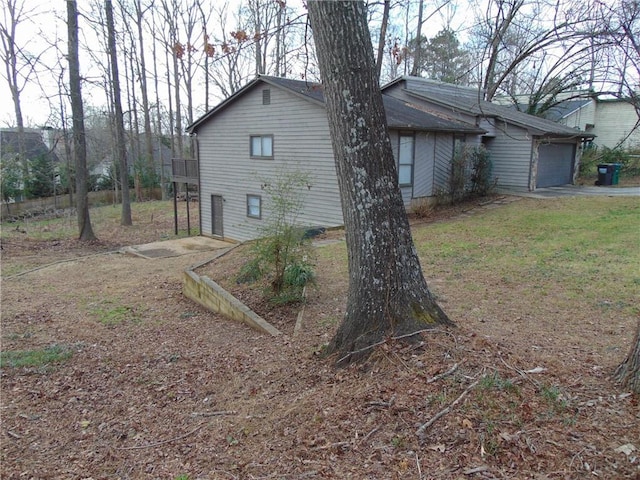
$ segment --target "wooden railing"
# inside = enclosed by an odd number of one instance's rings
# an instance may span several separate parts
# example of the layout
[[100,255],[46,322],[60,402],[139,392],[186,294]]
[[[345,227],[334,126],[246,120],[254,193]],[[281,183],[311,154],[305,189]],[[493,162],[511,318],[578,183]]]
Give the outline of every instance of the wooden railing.
[[198,183],[198,167],[197,160],[193,159],[186,159],[172,158],[172,181],[180,183]]

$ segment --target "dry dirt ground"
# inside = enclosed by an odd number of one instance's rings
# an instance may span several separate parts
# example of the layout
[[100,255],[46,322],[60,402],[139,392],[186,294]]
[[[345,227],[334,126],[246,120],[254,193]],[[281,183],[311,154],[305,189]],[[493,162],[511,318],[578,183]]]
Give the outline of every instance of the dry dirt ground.
[[[300,478],[407,479],[640,479],[640,434],[638,398],[619,390],[610,380],[610,374],[625,352],[611,345],[630,345],[633,319],[613,319],[611,323],[585,322],[589,312],[565,319],[562,328],[535,321],[530,309],[545,306],[496,305],[491,321],[454,306],[474,301],[449,291],[442,300],[460,326],[455,329],[430,331],[414,344],[389,341],[378,347],[366,364],[337,370],[317,353],[332,334],[343,311],[346,286],[344,261],[333,258],[317,264],[318,288],[309,289],[301,334],[292,334],[299,309],[264,311],[252,292],[237,293],[285,333],[278,338],[262,335],[212,314],[187,301],[181,294],[182,269],[210,258],[212,252],[197,252],[176,257],[148,259],[114,252],[120,245],[142,243],[146,232],[114,228],[101,233],[102,243],[83,247],[74,242],[5,242],[2,251],[3,268],[27,273],[2,277],[2,350],[31,350],[58,344],[74,353],[67,361],[41,368],[2,368],[0,477],[10,479],[296,479]],[[229,278],[241,262],[242,250],[238,249],[203,268],[209,275]],[[437,290],[438,278],[429,279]]]

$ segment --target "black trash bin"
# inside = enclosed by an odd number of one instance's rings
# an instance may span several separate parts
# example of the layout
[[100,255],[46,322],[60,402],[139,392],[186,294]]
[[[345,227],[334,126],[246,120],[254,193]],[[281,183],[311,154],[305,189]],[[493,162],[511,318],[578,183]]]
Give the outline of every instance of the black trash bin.
[[612,186],[614,168],[612,164],[597,164],[598,175],[598,179],[595,183],[599,186]]

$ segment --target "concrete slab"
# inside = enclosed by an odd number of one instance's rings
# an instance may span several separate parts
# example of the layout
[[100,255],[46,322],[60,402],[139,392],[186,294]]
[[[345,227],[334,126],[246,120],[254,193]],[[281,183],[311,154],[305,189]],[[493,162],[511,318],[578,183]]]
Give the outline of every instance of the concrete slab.
[[525,191],[524,189],[508,189],[506,188],[498,189],[498,193],[503,194],[533,198],[552,198],[572,196],[640,196],[640,187],[621,187],[567,185],[563,186],[539,188],[532,192]]
[[196,236],[177,239],[173,239],[155,242],[147,244],[124,247],[121,251],[127,253],[149,259],[156,258],[163,258],[179,256],[200,252],[213,251],[232,248],[236,244],[202,236]]

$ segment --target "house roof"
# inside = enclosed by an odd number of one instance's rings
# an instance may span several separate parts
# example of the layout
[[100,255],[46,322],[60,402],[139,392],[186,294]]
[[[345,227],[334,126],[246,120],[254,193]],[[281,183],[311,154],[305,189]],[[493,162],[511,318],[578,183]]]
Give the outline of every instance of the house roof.
[[556,122],[574,113],[583,108],[593,101],[590,99],[580,99],[578,100],[568,100],[562,101],[548,109],[544,114],[544,118]]
[[549,120],[518,111],[508,106],[496,104],[483,100],[478,89],[448,84],[418,77],[401,77],[383,87],[383,92],[390,87],[402,83],[406,85],[410,82],[419,82],[420,89],[405,88],[404,90],[408,95],[417,99],[425,100],[461,113],[481,117],[498,119],[525,128],[533,135],[571,137],[594,137],[592,135],[573,128],[562,125]]
[[[473,125],[467,123],[445,119],[424,111],[416,106],[384,94],[383,101],[387,119],[387,123],[390,128],[424,131],[443,132],[484,133],[485,131]],[[240,97],[261,83],[265,83],[275,87],[287,90],[300,97],[324,107],[324,96],[321,84],[299,80],[261,75],[246,85],[187,127],[187,132],[191,133],[196,132],[199,127],[222,110],[226,108]]]
[[[43,140],[41,131],[32,129],[24,129],[22,136],[25,154],[27,158],[32,159],[43,155],[53,162],[58,162],[59,158],[55,153],[47,147]],[[0,151],[3,158],[6,155],[17,155],[20,151],[20,135],[17,129],[0,129]]]

